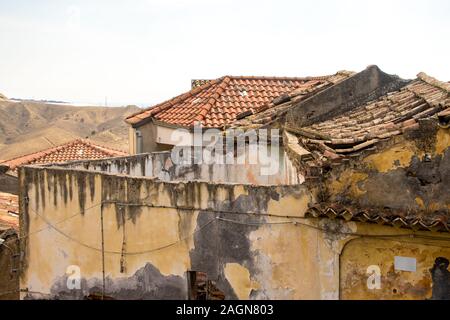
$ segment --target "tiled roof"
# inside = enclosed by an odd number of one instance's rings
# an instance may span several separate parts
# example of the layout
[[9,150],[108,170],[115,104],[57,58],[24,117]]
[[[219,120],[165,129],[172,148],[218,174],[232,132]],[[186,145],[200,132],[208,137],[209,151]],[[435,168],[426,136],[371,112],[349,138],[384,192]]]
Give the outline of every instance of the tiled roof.
[[168,124],[190,127],[199,122],[206,127],[214,127],[218,128],[235,121],[237,116],[247,111],[255,111],[262,106],[270,103],[275,98],[300,88],[304,90],[308,85],[317,86],[321,81],[326,82],[331,76],[298,78],[280,77],[258,77],[226,76],[218,79],[209,81],[200,86],[194,88],[188,92],[128,117],[125,122],[135,125],[152,118]]
[[391,210],[386,208],[382,209],[378,208],[364,209],[358,208],[353,206],[349,206],[336,203],[330,204],[322,203],[317,205],[310,207],[305,214],[306,217],[323,218],[334,218],[361,222],[374,223],[393,226],[401,228],[407,228],[417,230],[424,230],[446,232],[450,232],[450,218],[447,214],[441,213],[427,214],[419,215],[415,213],[410,215],[404,212]]
[[18,196],[13,194],[5,193],[0,192],[0,230],[5,229],[11,228],[18,229],[19,222],[18,219],[19,209],[18,200]]
[[15,170],[18,166],[30,164],[59,163],[69,161],[108,158],[106,157],[124,156],[128,154],[122,151],[116,150],[95,144],[91,141],[83,139],[77,139],[62,145],[45,150],[23,156],[9,160],[3,163],[9,166],[11,170]]
[[450,85],[430,77],[423,73],[419,73],[417,78],[399,90],[388,94],[368,103],[355,108],[343,114],[322,122],[316,123],[306,127],[295,129],[293,132],[299,135],[299,141],[302,146],[309,151],[314,159],[315,164],[323,164],[329,161],[337,163],[351,156],[355,156],[364,150],[369,149],[378,142],[407,131],[417,129],[419,120],[425,118],[436,115],[439,119],[442,125],[448,125],[450,102]]
[[192,80],[191,81],[191,89],[193,89],[197,87],[201,86],[207,83],[212,80],[206,79],[194,79]]
[[265,125],[269,125],[273,120],[278,120],[296,103],[302,101],[319,92],[345,79],[354,74],[354,72],[348,71],[338,71],[335,75],[327,77],[326,79],[317,79],[306,82],[294,90],[277,97],[268,103],[254,109],[252,113],[251,110],[246,116],[232,123],[226,127],[235,128],[259,128]]

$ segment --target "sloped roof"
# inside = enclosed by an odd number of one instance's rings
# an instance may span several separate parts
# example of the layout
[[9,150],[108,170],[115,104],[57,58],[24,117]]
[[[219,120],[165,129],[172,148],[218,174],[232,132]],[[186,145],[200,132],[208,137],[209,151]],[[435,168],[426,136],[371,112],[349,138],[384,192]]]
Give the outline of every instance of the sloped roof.
[[304,100],[321,91],[345,79],[354,74],[354,72],[348,71],[338,71],[335,75],[327,77],[326,79],[314,80],[309,81],[292,91],[277,97],[268,103],[261,106],[248,113],[248,115],[232,123],[226,127],[235,128],[240,128],[244,129],[249,128],[259,128],[265,125],[269,125],[272,121],[280,119],[294,104]]
[[0,230],[11,228],[18,229],[19,222],[18,215],[19,213],[18,196],[12,194],[0,192]]
[[84,139],[76,139],[65,144],[41,151],[23,156],[8,160],[1,164],[9,165],[10,170],[15,170],[18,166],[30,164],[59,163],[69,161],[108,158],[106,157],[124,156],[128,154],[122,151],[109,148],[99,145],[91,141]]
[[133,125],[138,125],[152,118],[167,124],[190,127],[199,122],[206,127],[220,128],[227,124],[236,121],[238,115],[248,111],[255,112],[259,108],[272,102],[275,98],[298,89],[304,90],[309,86],[315,86],[335,76],[330,76],[297,78],[291,77],[279,77],[225,76],[218,79],[209,81],[185,93],[126,118],[126,122]]
[[330,160],[335,163],[352,156],[356,156],[359,152],[370,148],[378,142],[403,133],[408,130],[418,129],[420,119],[436,115],[444,122],[448,116],[450,105],[450,84],[439,81],[423,73],[419,73],[417,78],[397,91],[391,92],[375,100],[357,107],[343,114],[321,122],[315,123],[305,127],[295,129],[293,132],[299,136],[300,145],[311,152],[310,156],[312,162],[317,165],[323,164]]

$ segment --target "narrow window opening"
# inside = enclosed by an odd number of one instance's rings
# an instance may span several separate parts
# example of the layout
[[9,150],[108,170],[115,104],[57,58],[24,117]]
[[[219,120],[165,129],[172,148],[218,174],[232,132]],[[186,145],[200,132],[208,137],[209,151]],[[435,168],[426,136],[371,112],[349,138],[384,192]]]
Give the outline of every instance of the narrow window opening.
[[138,154],[143,153],[143,138],[142,134],[140,130],[136,130],[136,153]]

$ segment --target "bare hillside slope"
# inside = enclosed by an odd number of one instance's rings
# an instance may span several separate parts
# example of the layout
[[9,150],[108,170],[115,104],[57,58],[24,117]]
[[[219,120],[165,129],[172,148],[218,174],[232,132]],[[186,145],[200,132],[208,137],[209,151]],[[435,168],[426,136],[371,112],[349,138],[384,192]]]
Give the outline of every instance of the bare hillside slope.
[[26,101],[16,102],[0,99],[0,160],[5,160],[44,149],[70,141],[77,138],[88,138],[110,147],[128,151],[128,128],[123,119],[128,115],[136,112],[139,108],[135,106],[121,107],[82,107],[66,105],[60,105]]

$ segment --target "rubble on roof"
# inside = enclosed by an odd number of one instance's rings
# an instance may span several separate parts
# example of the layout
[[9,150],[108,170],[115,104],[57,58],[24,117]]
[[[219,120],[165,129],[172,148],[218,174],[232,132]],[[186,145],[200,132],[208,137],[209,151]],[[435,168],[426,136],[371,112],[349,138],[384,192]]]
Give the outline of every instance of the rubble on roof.
[[346,71],[339,71],[336,74],[325,79],[321,79],[311,80],[305,83],[294,90],[277,97],[268,103],[261,106],[246,114],[240,119],[227,125],[226,128],[252,129],[261,128],[267,126],[273,126],[274,122],[283,123],[287,112],[297,102],[303,101],[317,93],[341,81],[354,74],[354,72]]
[[[421,121],[431,117],[435,118],[442,127],[449,127],[450,95],[448,85],[424,74],[420,73],[417,78],[402,88],[387,93],[374,100],[362,104],[339,115],[298,128],[287,127],[287,130],[296,135],[300,145],[311,153],[313,158],[301,164],[305,167],[321,167],[325,165],[330,165],[334,166],[374,151],[379,143],[409,131],[418,129]],[[320,169],[316,172],[320,175]]]

